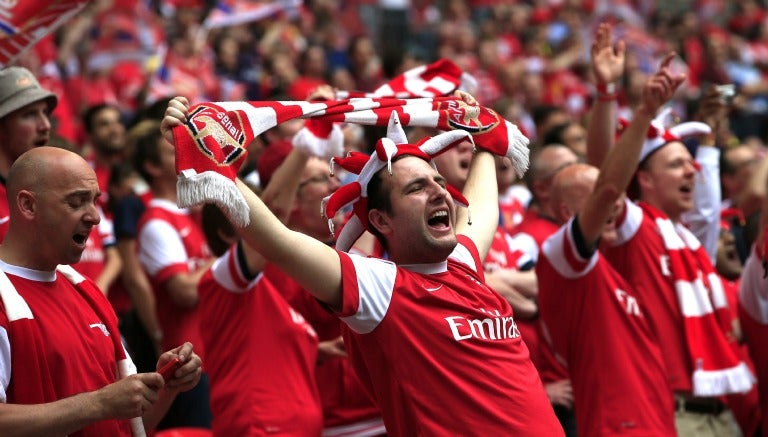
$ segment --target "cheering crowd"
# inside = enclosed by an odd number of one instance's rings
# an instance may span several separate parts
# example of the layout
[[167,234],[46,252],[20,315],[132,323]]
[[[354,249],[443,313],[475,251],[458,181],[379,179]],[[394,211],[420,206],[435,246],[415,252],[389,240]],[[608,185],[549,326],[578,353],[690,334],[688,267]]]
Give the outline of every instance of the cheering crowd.
[[440,2],[228,2],[240,15],[201,0],[97,0],[0,74],[0,435],[217,435],[366,436],[393,435],[768,436],[768,195],[766,49],[768,11],[761,1],[691,1],[685,8],[648,2],[491,2],[459,0]]

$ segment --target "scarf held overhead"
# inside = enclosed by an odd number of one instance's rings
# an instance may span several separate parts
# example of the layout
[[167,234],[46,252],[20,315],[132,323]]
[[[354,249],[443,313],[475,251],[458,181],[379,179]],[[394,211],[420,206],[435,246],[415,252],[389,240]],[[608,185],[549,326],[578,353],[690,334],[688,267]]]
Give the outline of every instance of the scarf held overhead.
[[471,133],[477,147],[510,158],[519,177],[528,167],[528,141],[515,125],[503,119],[492,109],[468,104],[456,97],[435,97],[408,99],[382,98],[356,98],[318,102],[298,101],[267,101],[204,103],[191,107],[186,123],[173,129],[176,152],[178,206],[186,207],[211,201],[225,210],[234,224],[242,227],[248,224],[249,208],[233,182],[247,154],[245,147],[261,133],[281,123],[296,118],[369,125],[386,126],[392,113],[396,112],[403,126],[425,126],[445,131],[460,129]]
[[660,232],[668,257],[678,303],[683,320],[684,336],[693,368],[692,380],[694,396],[718,396],[733,393],[744,393],[750,390],[754,382],[754,378],[747,365],[733,353],[725,335],[730,329],[730,317],[724,290],[719,277],[712,266],[707,253],[693,234],[682,225],[673,223],[665,214],[645,203],[640,203],[641,209],[654,220]]

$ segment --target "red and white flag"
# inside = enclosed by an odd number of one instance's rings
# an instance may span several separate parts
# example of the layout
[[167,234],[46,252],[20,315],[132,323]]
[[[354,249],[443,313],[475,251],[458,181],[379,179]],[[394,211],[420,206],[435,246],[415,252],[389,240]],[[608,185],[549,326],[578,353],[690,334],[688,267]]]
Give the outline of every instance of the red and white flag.
[[260,20],[266,18],[283,11],[299,8],[302,4],[302,0],[248,1],[250,0],[219,0],[203,22],[203,28],[210,29],[236,25]]
[[87,0],[11,0],[0,2],[0,67],[4,67],[13,63],[19,56],[23,52],[71,18],[87,4]]

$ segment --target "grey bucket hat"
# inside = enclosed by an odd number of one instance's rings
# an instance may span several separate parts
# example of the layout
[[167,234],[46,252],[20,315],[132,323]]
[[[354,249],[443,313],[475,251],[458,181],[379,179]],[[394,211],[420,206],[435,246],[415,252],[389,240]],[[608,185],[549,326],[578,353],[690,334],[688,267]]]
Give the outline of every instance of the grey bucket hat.
[[10,113],[32,103],[37,102],[45,99],[51,112],[56,107],[58,100],[55,94],[41,87],[38,81],[30,71],[22,67],[9,67],[0,70],[0,118],[4,117]]

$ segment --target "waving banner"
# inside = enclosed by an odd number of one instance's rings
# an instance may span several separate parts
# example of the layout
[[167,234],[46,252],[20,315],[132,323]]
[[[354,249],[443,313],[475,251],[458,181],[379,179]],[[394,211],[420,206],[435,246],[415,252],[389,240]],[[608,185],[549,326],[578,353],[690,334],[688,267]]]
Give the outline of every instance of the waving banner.
[[44,1],[26,0],[1,0],[0,5],[0,68],[11,64],[27,49],[71,18],[87,4],[87,0],[48,0]]

